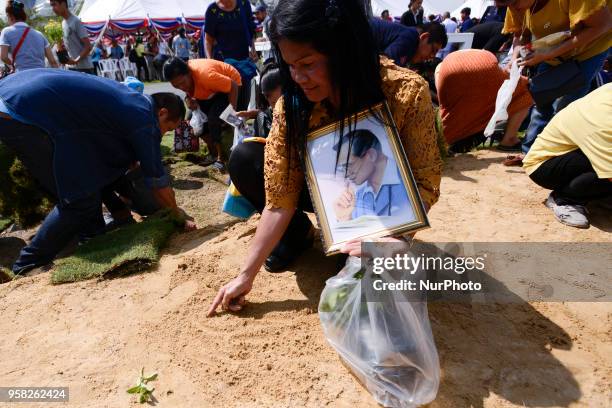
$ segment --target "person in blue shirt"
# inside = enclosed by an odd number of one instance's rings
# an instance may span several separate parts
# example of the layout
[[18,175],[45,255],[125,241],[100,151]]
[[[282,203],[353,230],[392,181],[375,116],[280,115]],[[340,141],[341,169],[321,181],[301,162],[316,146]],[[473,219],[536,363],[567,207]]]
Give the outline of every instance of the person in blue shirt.
[[91,54],[91,60],[94,66],[94,70],[96,75],[99,75],[100,65],[99,63],[101,59],[107,58],[106,57],[106,52],[103,47],[103,45],[99,42],[97,42],[94,46],[94,48]]
[[[101,209],[101,190],[123,176],[134,162],[139,162],[147,184],[161,207],[170,208],[184,220],[188,217],[177,207],[169,177],[162,165],[160,143],[163,134],[176,128],[186,112],[181,98],[172,93],[160,93],[149,96],[140,94],[117,82],[76,72],[48,69],[34,69],[16,73],[2,80],[0,88],[0,142],[13,151],[43,188],[57,199],[57,204],[45,219],[32,242],[23,249],[13,267],[15,274],[49,263],[76,235],[82,239],[99,233],[104,227]],[[196,228],[191,220],[184,223],[187,229]]]
[[[368,215],[379,216],[394,216],[411,214],[413,211],[395,161],[384,154],[379,140],[372,132],[366,129],[357,129],[346,134],[341,145],[338,170],[340,174],[344,173],[347,182],[345,188],[333,203],[337,221],[347,221]],[[351,184],[360,186],[356,192],[351,188]],[[333,148],[338,151],[338,144]]]
[[417,28],[389,22],[376,18],[370,18],[370,25],[376,45],[380,53],[385,55],[394,61],[397,66],[405,66],[409,63],[414,64],[424,62],[428,60],[433,59],[438,51],[446,46],[448,41],[448,37],[444,28],[440,23],[430,23],[422,27]]
[[480,21],[480,24],[488,22],[505,22],[505,16],[507,11],[507,7],[488,6],[483,15]]
[[112,59],[119,60],[123,58],[124,56],[124,52],[122,48],[118,43],[116,39],[113,39],[111,43],[110,52],[110,58]]
[[183,59],[181,60],[188,61],[190,58],[190,52],[191,46],[189,41],[186,37],[185,29],[182,27],[178,29],[178,34],[174,38],[172,43],[172,47],[174,52],[177,57]]
[[208,5],[205,15],[204,38],[206,57],[224,61],[229,58],[237,60],[244,60],[250,58],[256,61],[257,57],[254,41],[256,27],[253,18],[251,3],[247,0],[218,0]]
[[461,10],[460,15],[461,13],[461,23],[459,26],[459,32],[463,33],[465,32],[474,26],[474,23],[470,16],[471,14],[471,8],[467,7],[466,7]]

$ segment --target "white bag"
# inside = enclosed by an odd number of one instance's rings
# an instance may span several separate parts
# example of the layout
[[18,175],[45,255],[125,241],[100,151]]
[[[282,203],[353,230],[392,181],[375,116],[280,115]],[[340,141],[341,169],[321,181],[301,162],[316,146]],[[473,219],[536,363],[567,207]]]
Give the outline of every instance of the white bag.
[[202,135],[203,131],[204,124],[208,121],[207,115],[198,108],[192,112],[192,116],[189,124],[193,128],[194,135],[198,137]]
[[516,59],[512,65],[509,79],[504,81],[498,92],[496,100],[495,112],[494,113],[485,129],[484,134],[487,137],[491,136],[494,132],[495,128],[497,122],[503,121],[508,119],[507,109],[511,102],[513,94],[517,86],[520,79],[520,67],[519,69]]
[[409,408],[431,402],[436,396],[439,384],[440,374],[438,356],[428,318],[426,302],[408,302],[401,291],[389,292],[388,302],[367,302],[361,290],[363,272],[359,258],[349,257],[343,270],[337,275],[327,280],[319,305],[319,314],[324,334],[328,341],[355,375],[382,406]]

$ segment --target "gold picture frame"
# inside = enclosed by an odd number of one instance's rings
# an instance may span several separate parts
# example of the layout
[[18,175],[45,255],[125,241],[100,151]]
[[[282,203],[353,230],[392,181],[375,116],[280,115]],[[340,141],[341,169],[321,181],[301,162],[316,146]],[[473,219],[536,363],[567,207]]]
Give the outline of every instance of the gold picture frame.
[[333,123],[309,132],[306,142],[305,167],[307,184],[321,231],[324,250],[327,255],[337,254],[343,244],[353,239],[359,239],[401,235],[429,227],[427,215],[396,127],[386,102],[357,114],[354,128],[344,130],[344,135],[338,135],[338,123]]

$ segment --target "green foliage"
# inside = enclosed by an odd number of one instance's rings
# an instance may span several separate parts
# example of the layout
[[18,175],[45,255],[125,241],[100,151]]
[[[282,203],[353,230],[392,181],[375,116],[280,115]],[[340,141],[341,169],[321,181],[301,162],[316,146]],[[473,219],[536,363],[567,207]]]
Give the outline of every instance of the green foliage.
[[45,193],[41,189],[22,163],[16,158],[15,154],[6,147],[0,144],[0,214],[13,220],[23,227],[30,227],[35,225],[43,219],[53,206],[52,199]]
[[444,161],[448,156],[448,146],[445,139],[443,126],[439,108],[435,108],[435,125],[437,137],[437,142],[440,154],[440,156]]
[[[319,309],[322,312],[339,312],[343,310],[348,298],[349,293],[353,290],[353,282],[347,284],[336,287],[331,290],[326,290],[323,294],[324,298]],[[361,268],[353,274],[353,279],[359,280],[363,279],[365,272],[365,268]]]
[[6,268],[0,266],[0,284],[12,281],[15,277],[15,276],[12,271]]
[[72,256],[58,260],[51,277],[52,283],[57,284],[96,278],[121,276],[146,270],[158,261],[161,249],[180,223],[170,215],[166,213],[163,217],[152,217],[141,223],[133,224],[94,238],[78,248]]
[[148,383],[157,379],[158,374],[156,373],[149,376],[144,376],[144,368],[143,366],[140,376],[137,380],[137,384],[126,391],[130,394],[139,394],[139,403],[146,403],[151,401],[152,393],[155,389],[151,386]]
[[46,37],[50,43],[55,44],[59,43],[63,36],[63,32],[61,23],[57,20],[51,20],[43,26],[43,30]]
[[0,215],[0,232],[4,231],[7,228],[12,224],[12,220],[7,218],[2,218]]

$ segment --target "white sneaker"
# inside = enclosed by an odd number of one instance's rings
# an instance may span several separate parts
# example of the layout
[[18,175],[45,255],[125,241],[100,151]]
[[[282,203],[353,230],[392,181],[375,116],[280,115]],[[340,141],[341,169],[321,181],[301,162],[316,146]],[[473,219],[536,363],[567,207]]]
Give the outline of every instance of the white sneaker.
[[573,205],[567,204],[563,205],[559,205],[554,198],[552,192],[546,200],[545,205],[552,210],[557,220],[563,224],[578,228],[589,228],[590,224],[587,217],[588,211],[583,205]]

